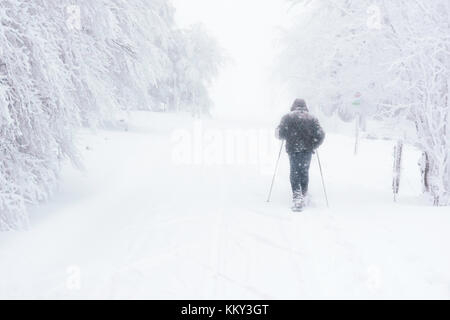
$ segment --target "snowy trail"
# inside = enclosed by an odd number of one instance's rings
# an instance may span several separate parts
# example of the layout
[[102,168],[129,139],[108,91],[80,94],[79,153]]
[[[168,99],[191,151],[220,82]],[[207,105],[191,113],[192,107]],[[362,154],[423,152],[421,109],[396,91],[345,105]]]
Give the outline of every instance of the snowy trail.
[[[321,152],[325,168],[332,209],[325,209],[316,163],[312,165],[311,181],[315,205],[304,214],[290,214],[287,159],[284,155],[272,203],[265,203],[271,174],[264,174],[255,166],[216,166],[174,165],[171,161],[171,135],[174,129],[191,128],[193,122],[179,116],[135,113],[129,132],[101,131],[94,135],[87,132],[80,134],[80,145],[90,147],[84,152],[85,172],[81,173],[67,167],[64,171],[60,190],[49,203],[32,210],[33,228],[29,232],[0,234],[0,298],[168,298],[172,299],[215,298],[231,299],[370,298],[450,298],[449,209],[424,207],[416,198],[419,190],[415,164],[418,155],[412,150],[406,150],[410,162],[405,169],[405,181],[399,203],[394,205],[390,191],[391,159],[392,143],[383,141],[363,141],[359,157],[352,156],[352,139],[330,135]],[[237,124],[210,120],[208,126],[226,128]]]

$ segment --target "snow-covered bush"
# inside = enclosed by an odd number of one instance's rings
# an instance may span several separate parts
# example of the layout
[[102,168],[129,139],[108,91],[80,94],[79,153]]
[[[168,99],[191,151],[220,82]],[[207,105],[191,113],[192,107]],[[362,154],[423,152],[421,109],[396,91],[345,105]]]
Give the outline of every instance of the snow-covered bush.
[[[450,24],[450,4],[447,0],[413,1],[362,0],[358,1],[334,0],[293,0],[300,9],[296,14],[296,25],[287,33],[287,44],[282,56],[281,64],[283,76],[292,86],[297,93],[307,97],[329,115],[337,114],[340,118],[349,121],[360,115],[393,124],[391,128],[392,138],[401,138],[415,145],[425,153],[427,158],[429,192],[435,205],[450,205],[450,136],[448,131],[450,106],[449,99],[450,64]],[[362,103],[353,103],[356,91],[362,94]],[[415,128],[412,134],[409,128]]]
[[[95,126],[114,123],[122,111],[135,109],[154,110],[182,110],[181,107],[166,107],[187,98],[189,89],[197,95],[197,102],[205,113],[209,106],[204,103],[208,98],[207,85],[217,71],[218,54],[201,46],[215,48],[214,42],[199,32],[194,39],[189,32],[177,30],[174,20],[174,10],[169,1],[163,0],[32,0],[1,0],[0,5],[0,230],[7,230],[27,227],[26,206],[46,199],[56,183],[61,160],[67,158],[79,165],[72,137],[78,125]],[[180,65],[204,67],[196,77],[190,77]],[[205,65],[196,66],[200,58],[205,60]],[[196,48],[191,52],[185,49],[193,44]],[[207,38],[209,42],[197,41],[203,37]]]

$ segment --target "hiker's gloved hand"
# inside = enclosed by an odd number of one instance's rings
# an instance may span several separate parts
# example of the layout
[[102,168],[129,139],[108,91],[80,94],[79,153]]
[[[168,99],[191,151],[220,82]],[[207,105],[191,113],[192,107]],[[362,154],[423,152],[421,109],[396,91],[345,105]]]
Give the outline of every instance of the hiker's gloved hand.
[[275,133],[275,137],[280,140],[281,140],[280,133],[280,128],[278,128],[280,127],[276,128]]

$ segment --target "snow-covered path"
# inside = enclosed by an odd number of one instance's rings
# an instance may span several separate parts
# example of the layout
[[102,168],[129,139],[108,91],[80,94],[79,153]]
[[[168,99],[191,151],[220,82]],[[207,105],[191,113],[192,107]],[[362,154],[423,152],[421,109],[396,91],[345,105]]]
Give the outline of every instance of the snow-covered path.
[[[173,144],[171,140],[173,130],[195,126],[192,121],[179,116],[135,113],[128,132],[100,131],[96,134],[81,133],[79,143],[84,149],[85,172],[78,172],[68,166],[64,171],[60,190],[50,202],[32,211],[33,225],[29,232],[0,234],[0,298],[133,298],[208,299],[393,298],[450,298],[450,216],[448,208],[432,208],[423,206],[417,198],[419,191],[416,163],[417,155],[413,150],[406,150],[409,162],[404,171],[405,177],[399,204],[393,204],[390,189],[392,143],[387,141],[363,141],[359,157],[352,156],[352,139],[342,136],[329,136],[320,154],[325,168],[332,209],[325,208],[316,162],[312,165],[311,182],[314,206],[304,214],[290,214],[287,159],[284,154],[272,204],[265,203],[271,176],[256,165],[175,165],[172,160]],[[205,125],[221,129],[240,125],[210,120]]]

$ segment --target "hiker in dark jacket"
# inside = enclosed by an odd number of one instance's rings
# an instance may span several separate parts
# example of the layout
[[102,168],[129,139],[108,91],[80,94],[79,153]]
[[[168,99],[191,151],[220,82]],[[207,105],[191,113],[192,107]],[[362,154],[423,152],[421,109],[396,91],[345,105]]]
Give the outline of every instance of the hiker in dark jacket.
[[302,209],[305,205],[305,198],[308,192],[309,178],[309,171],[313,152],[324,142],[325,134],[317,118],[310,114],[306,102],[302,99],[296,99],[291,109],[291,112],[283,117],[280,125],[277,129],[277,135],[279,139],[286,140],[286,149],[290,159],[291,171],[290,177],[294,202],[294,209]]

